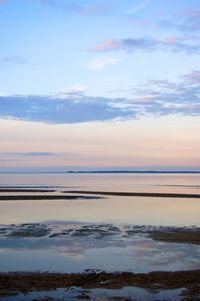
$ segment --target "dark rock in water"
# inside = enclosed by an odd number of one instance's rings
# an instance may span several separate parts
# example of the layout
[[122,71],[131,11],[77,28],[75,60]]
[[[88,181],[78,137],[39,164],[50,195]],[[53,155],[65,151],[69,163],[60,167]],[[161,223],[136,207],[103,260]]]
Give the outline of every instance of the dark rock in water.
[[[18,295],[18,292],[8,290],[4,289],[6,290],[2,289],[4,290],[0,290],[0,298],[12,296],[14,296]],[[2,298],[1,300],[3,300]]]
[[46,296],[48,297],[44,297],[38,298],[33,299],[33,301],[52,301],[56,299]]
[[126,297],[114,296],[110,299],[113,301],[133,301],[135,300],[130,297]]
[[43,237],[50,233],[50,228],[49,230],[47,226],[40,224],[32,224],[28,225],[21,225],[21,228],[20,226],[15,229],[8,234],[7,237],[19,237],[30,238],[34,237],[36,238]]
[[184,243],[200,245],[200,230],[194,229],[175,229],[167,228],[169,229],[156,230],[149,232],[149,235],[152,239],[165,242]]
[[74,298],[86,300],[91,300],[91,297],[87,294],[83,292],[84,293],[82,293],[79,295]]

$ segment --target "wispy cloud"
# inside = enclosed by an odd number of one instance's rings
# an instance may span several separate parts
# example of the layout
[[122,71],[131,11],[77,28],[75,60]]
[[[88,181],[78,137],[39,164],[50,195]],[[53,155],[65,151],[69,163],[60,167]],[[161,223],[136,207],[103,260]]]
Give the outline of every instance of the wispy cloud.
[[17,152],[0,152],[0,161],[12,161],[23,161],[27,160],[29,161],[32,156],[33,161],[34,160],[52,160],[51,156],[52,157],[54,157],[56,159],[60,158],[64,159],[77,159],[81,157],[85,159],[89,158],[90,157],[86,154],[84,154],[77,152],[78,153],[70,152],[50,152],[42,151],[44,152],[39,151],[21,152],[15,151]]
[[142,18],[134,16],[135,17],[131,18],[133,17],[129,18],[130,22],[131,23],[138,26],[143,27],[149,26],[151,22],[150,20],[146,18]]
[[[20,153],[20,155],[27,156],[52,156],[57,155],[57,153],[47,152],[23,152],[25,153]],[[19,153],[18,154],[19,156]]]
[[199,31],[200,29],[200,10],[192,10],[188,11],[188,16],[183,22],[183,23],[178,25],[179,28],[183,31],[190,32]]
[[194,44],[184,42],[191,39],[184,37],[178,37],[172,36],[174,37],[166,38],[166,40],[162,40],[156,39],[152,37],[147,37],[137,38],[137,37],[122,39],[115,39],[107,40],[89,49],[89,51],[94,52],[104,52],[121,50],[134,51],[149,51],[164,50],[168,50],[176,52],[182,52],[186,54],[191,54],[200,53],[200,44]]
[[200,71],[193,71],[192,73],[182,76],[182,77],[185,81],[187,84],[193,84],[191,85],[195,84],[199,85],[200,83]]
[[102,70],[111,65],[117,64],[118,60],[114,58],[104,57],[105,58],[100,58],[92,60],[86,64],[86,67],[91,70]]
[[30,157],[28,156],[32,157],[37,156],[41,157],[46,156],[53,156],[58,155],[58,153],[46,152],[0,152],[0,156],[5,155],[11,157]]
[[199,14],[199,10],[196,9],[192,7],[190,7],[183,9],[184,10],[174,12],[173,15],[176,16],[190,17],[197,16]]
[[113,105],[113,101],[116,104],[122,101],[117,99],[116,100],[99,97],[90,97],[78,92],[78,94],[70,92],[70,93],[60,94],[53,96],[14,96],[0,97],[0,117],[30,121],[36,121],[48,123],[76,123],[94,121],[102,121],[111,120],[117,118],[130,117],[134,115],[135,112]]
[[151,80],[145,83],[136,89],[133,86],[133,95],[135,92],[136,100],[141,95],[147,99],[149,99],[149,105],[146,109],[146,111],[154,115],[158,114],[159,115],[173,114],[173,113],[185,115],[198,116],[200,115],[200,89],[199,85],[194,86],[194,83],[197,83],[199,79],[198,77],[200,72],[196,71],[182,76],[180,76],[180,81],[176,83],[165,80]]
[[59,9],[65,12],[69,13],[73,13],[83,15],[94,15],[103,14],[109,11],[110,11],[111,7],[109,5],[101,4],[81,4],[80,2],[75,3],[75,1],[59,0],[40,0],[45,4],[47,4]]
[[[176,13],[176,19],[178,15],[178,20],[162,20],[164,21],[160,22],[159,26],[162,27],[169,29],[171,28],[185,32],[191,33],[198,32],[200,31],[200,10],[194,9],[189,9]],[[184,17],[180,19],[180,17]]]
[[128,15],[133,15],[144,8],[149,2],[149,0],[145,0],[147,1],[143,1],[134,6],[130,8],[129,9],[127,12]]
[[[181,76],[179,82],[171,82],[165,79],[151,80],[140,85],[134,86],[128,91],[132,93],[131,99],[125,98],[113,98],[88,96],[81,92],[71,92],[63,94],[44,96],[0,96],[0,117],[8,119],[16,119],[20,120],[59,124],[66,123],[78,123],[96,121],[108,121],[116,119],[134,119],[143,116],[157,116],[175,114],[194,116],[200,116],[200,71],[194,71],[189,74]],[[29,156],[49,156],[52,154],[46,153],[32,153],[23,154]]]
[[111,40],[107,40],[102,43],[95,46],[89,49],[89,51],[94,52],[100,52],[113,51],[117,50],[121,48],[121,40],[109,39]]
[[27,64],[27,60],[24,57],[20,56],[8,56],[0,58],[0,63],[3,64],[17,64],[22,65]]

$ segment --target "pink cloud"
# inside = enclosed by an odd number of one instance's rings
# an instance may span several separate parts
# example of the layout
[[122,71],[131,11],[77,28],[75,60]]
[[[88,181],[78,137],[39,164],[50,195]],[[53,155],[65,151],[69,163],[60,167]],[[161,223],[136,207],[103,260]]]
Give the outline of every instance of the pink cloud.
[[142,27],[146,27],[147,26],[151,23],[149,19],[143,18],[132,18],[130,21],[131,24]]
[[188,8],[181,11],[175,12],[172,14],[175,16],[181,16],[190,17],[194,17],[199,15],[199,10],[192,8]]
[[111,9],[110,5],[99,4],[95,4],[87,5],[88,4],[75,3],[72,0],[71,2],[59,0],[40,0],[45,4],[51,5],[51,6],[62,10],[66,12],[70,12],[75,13],[81,15],[94,15],[103,14],[109,12]]
[[184,77],[186,83],[189,84],[199,84],[200,82],[200,71],[194,71],[191,73],[183,76],[183,79]]
[[110,7],[106,5],[101,5],[95,4],[97,5],[86,5],[82,7],[80,7],[79,12],[79,13],[88,15],[103,13],[107,12],[109,9],[110,11]]
[[153,37],[134,37],[122,39],[113,39],[107,40],[102,43],[97,45],[94,47],[89,49],[89,51],[94,52],[103,52],[120,50],[135,51],[150,51],[154,50],[167,49],[173,51],[179,52],[183,52],[187,54],[199,53],[200,51],[200,45],[198,44],[191,45],[191,44],[184,42],[195,38],[192,36],[186,35],[184,36],[179,37],[173,36],[169,37],[164,40],[159,40]]
[[190,17],[194,16],[198,16],[199,14],[199,10],[194,10],[196,9],[188,8],[190,9],[186,9],[184,12],[184,15]]
[[150,23],[151,22],[147,19],[137,19],[139,20],[135,20],[134,23],[140,26],[148,26]]
[[108,40],[106,40],[106,41],[90,49],[88,49],[92,52],[100,52],[116,50],[120,49],[121,45],[120,41],[112,39]]
[[190,35],[186,35],[188,36],[169,36],[165,39],[165,43],[169,45],[174,45],[180,42],[183,42],[195,39],[195,37]]

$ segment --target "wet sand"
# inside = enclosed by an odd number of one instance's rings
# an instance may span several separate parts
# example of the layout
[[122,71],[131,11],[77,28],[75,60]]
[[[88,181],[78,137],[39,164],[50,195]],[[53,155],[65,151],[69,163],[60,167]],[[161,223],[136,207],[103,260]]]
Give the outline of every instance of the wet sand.
[[[3,237],[13,237],[18,238],[33,237],[50,237],[51,239],[55,238],[72,237],[81,238],[85,237],[86,238],[103,239],[107,237],[120,239],[120,237],[127,238],[135,237],[137,235],[148,237],[154,240],[164,242],[189,244],[200,245],[200,227],[182,227],[148,226],[126,225],[104,224],[71,224],[66,223],[60,225],[59,232],[54,224],[30,223],[26,223],[24,224],[0,225],[0,234]],[[58,222],[57,226],[60,224]]]
[[166,242],[177,243],[183,243],[200,245],[200,230],[179,229],[173,229],[172,227],[172,229],[161,231],[163,230],[156,230],[148,233],[150,237],[154,240]]
[[83,273],[71,274],[49,273],[0,273],[0,296],[11,295],[19,293],[27,293],[33,291],[47,291],[58,288],[80,287],[89,289],[96,288],[117,289],[129,286],[131,286],[158,291],[169,289],[185,288],[187,297],[193,296],[194,299],[182,299],[185,300],[200,300],[194,297],[198,297],[200,293],[200,270],[168,272],[163,272],[161,271],[144,274],[138,274],[127,272],[122,272],[108,273],[103,271],[87,270]]

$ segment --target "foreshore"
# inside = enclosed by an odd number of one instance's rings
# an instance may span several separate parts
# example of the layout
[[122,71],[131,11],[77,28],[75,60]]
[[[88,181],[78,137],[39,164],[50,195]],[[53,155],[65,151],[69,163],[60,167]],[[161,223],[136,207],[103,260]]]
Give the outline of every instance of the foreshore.
[[[47,291],[59,288],[79,287],[89,289],[98,288],[115,289],[119,289],[124,287],[131,286],[159,291],[162,290],[171,289],[186,288],[186,296],[197,296],[200,292],[200,270],[165,272],[160,271],[158,272],[152,272],[144,274],[138,274],[127,272],[117,272],[111,273],[100,271],[87,270],[83,273],[64,274],[58,273],[36,273],[24,272],[0,273],[0,296],[11,295],[21,293],[27,293],[33,291]],[[193,301],[197,299],[189,299]],[[189,300],[188,298],[183,300]]]
[[[150,294],[155,294],[155,300],[177,300],[168,298],[166,293],[166,299],[158,299],[158,292],[164,292],[168,290],[175,294],[179,294],[179,300],[189,301],[200,300],[200,272],[199,265],[187,266],[184,271],[184,267],[177,266],[173,269],[168,269],[163,266],[160,270],[152,268],[149,272],[138,269],[133,265],[132,271],[127,268],[118,269],[118,266],[112,270],[106,267],[96,266],[102,270],[85,269],[71,270],[67,266],[66,270],[59,270],[51,269],[51,261],[46,270],[50,272],[44,272],[46,269],[38,269],[38,272],[29,272],[17,269],[13,272],[9,269],[5,272],[0,272],[0,300],[23,300],[22,296],[33,293],[39,293],[43,294],[47,291],[51,299],[29,299],[32,300],[57,300],[53,295],[52,291],[66,290],[65,298],[59,300],[68,300],[69,295],[69,290],[74,289],[77,299],[90,300],[99,300],[97,299],[92,299],[92,290],[99,289],[103,289],[110,290],[109,294],[112,294],[112,290],[122,290],[128,287],[142,289]],[[200,244],[200,228],[197,226],[180,227],[164,226],[127,225],[103,223],[99,224],[87,223],[72,223],[62,222],[54,224],[43,221],[45,223],[30,223],[1,225],[0,230],[0,234],[2,241],[2,250],[6,250],[5,243],[8,243],[10,250],[15,252],[15,248],[22,252],[26,249],[34,247],[33,252],[38,250],[42,247],[44,250],[53,249],[65,250],[63,254],[71,254],[77,257],[92,249],[109,247],[113,248],[134,245],[139,247],[138,241],[145,242],[144,249],[138,249],[144,252],[146,246],[151,250],[158,252],[168,251],[168,246],[164,249],[155,249],[156,244],[171,243],[171,246],[183,247],[183,243],[190,250],[190,246],[196,250]],[[163,198],[188,198],[184,203],[190,203],[189,198],[198,199],[200,199],[200,194],[194,194],[159,192],[141,192],[115,191],[69,190],[39,187],[33,188],[29,186],[29,188],[19,187],[0,188],[0,201],[35,200],[97,200],[105,199],[105,201],[109,200],[109,196]],[[119,297],[122,299],[104,299],[107,300],[140,300],[132,298],[135,294],[132,294],[130,299],[123,297]],[[195,254],[187,253],[198,259],[199,253]],[[146,263],[141,260],[141,266]],[[194,199],[196,205],[199,202]],[[71,253],[75,249],[75,255]],[[120,249],[120,255],[124,253]],[[87,294],[83,291],[89,290]],[[86,268],[91,267],[87,264]],[[13,241],[14,247],[11,247]],[[45,248],[47,243],[48,249]]]
[[40,237],[61,238],[65,237],[66,238],[74,237],[79,238],[84,238],[103,239],[107,237],[120,240],[121,237],[128,238],[134,238],[136,234],[144,237],[148,237],[156,241],[164,242],[177,243],[191,244],[196,245],[200,245],[200,227],[186,227],[148,226],[128,225],[106,224],[87,224],[83,223],[77,224],[61,224],[59,231],[55,231],[56,228],[54,224],[30,223],[26,223],[23,224],[0,225],[0,234],[2,238],[14,237],[17,238],[25,238],[29,237],[36,238]]
[[[141,300],[132,298],[135,294],[135,289],[142,289],[148,294],[154,294],[156,300],[175,300],[176,295],[179,301],[199,300],[200,292],[200,269],[172,271],[164,271],[164,270],[141,273],[122,271],[111,272],[100,270],[87,269],[82,272],[72,272],[68,273],[50,272],[25,272],[21,271],[9,272],[0,272],[0,299],[4,300],[23,300],[23,296],[27,296],[27,300],[58,300],[55,296],[62,290],[64,297],[59,300],[67,300],[73,297],[76,300],[98,300],[98,290],[96,299],[92,298],[96,293],[96,289],[106,290],[110,297],[102,300],[118,300],[123,301]],[[126,239],[127,244],[129,238],[137,236],[141,238],[146,237],[150,237],[151,239],[165,242],[198,245],[200,244],[200,229],[196,227],[169,227],[135,226],[120,226],[109,224],[81,224],[77,225],[71,224],[63,224],[62,228],[49,224],[23,224],[15,225],[1,225],[0,231],[2,239],[11,241],[13,238],[16,244],[16,239],[23,241],[38,242],[43,238],[47,240],[50,248],[49,240],[53,244],[62,240],[66,242],[75,241],[80,241],[95,242],[91,246],[98,247],[97,242],[102,246],[104,239],[108,245],[107,237],[112,242],[110,246],[116,245],[120,246],[121,233],[123,233],[122,239]],[[158,294],[164,294],[166,297],[169,291],[175,297],[171,299],[160,299]],[[130,298],[124,297],[123,292],[128,286],[132,291]],[[36,298],[28,299],[31,293],[43,296],[40,298]],[[117,289],[119,291],[120,299],[114,298]],[[51,268],[51,263],[49,263],[49,271]]]

